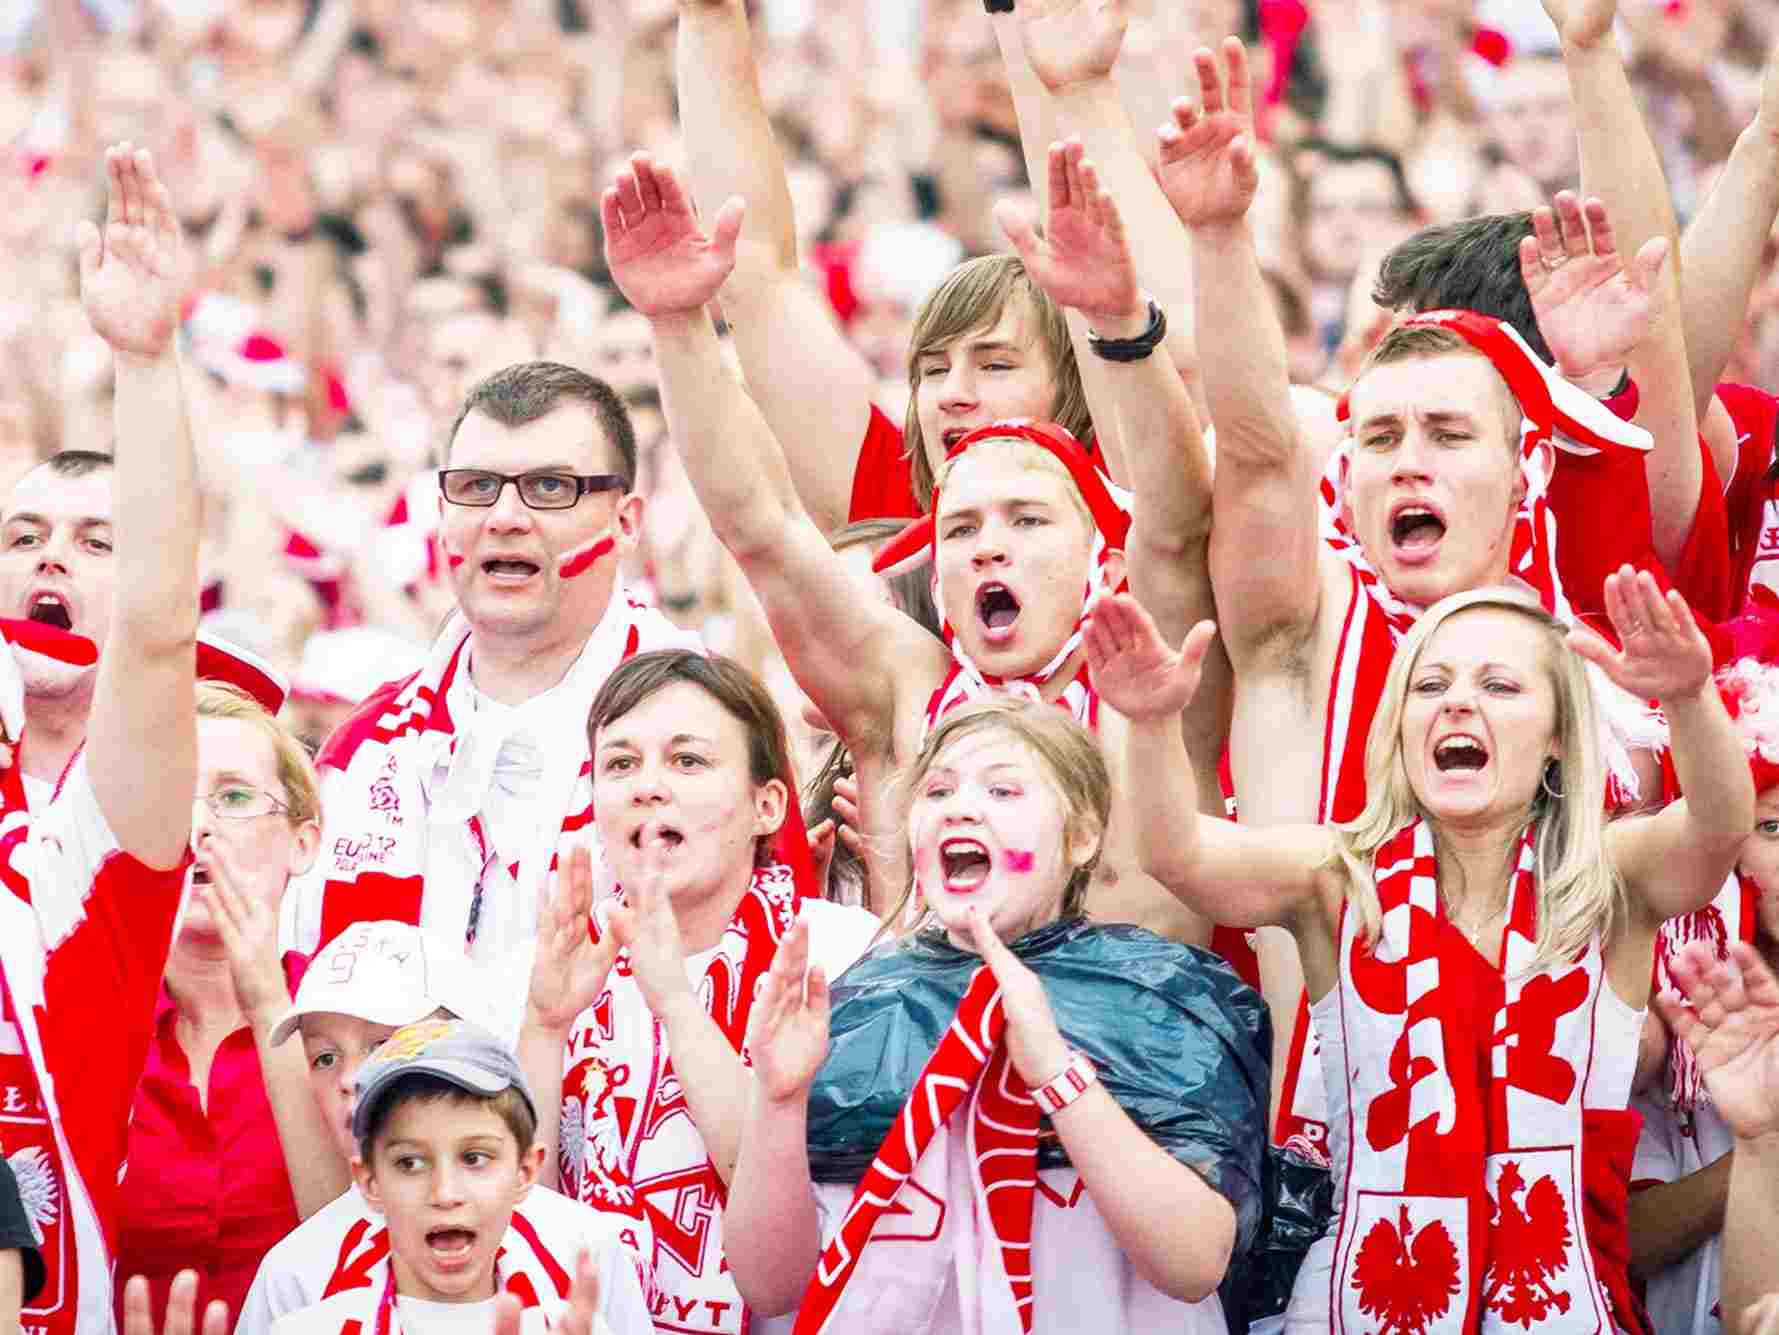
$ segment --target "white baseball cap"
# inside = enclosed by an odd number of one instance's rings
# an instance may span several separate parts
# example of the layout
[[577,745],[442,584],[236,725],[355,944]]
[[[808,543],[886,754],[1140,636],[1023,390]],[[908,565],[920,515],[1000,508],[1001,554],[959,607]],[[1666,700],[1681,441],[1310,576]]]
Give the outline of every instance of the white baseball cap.
[[297,1028],[303,1016],[322,1013],[345,1014],[373,1023],[401,1027],[426,1019],[442,1008],[457,1018],[500,1032],[503,1027],[491,997],[496,990],[459,948],[408,923],[384,920],[355,923],[343,930],[316,954],[304,975],[291,1008],[272,1030],[271,1043],[282,1044]]

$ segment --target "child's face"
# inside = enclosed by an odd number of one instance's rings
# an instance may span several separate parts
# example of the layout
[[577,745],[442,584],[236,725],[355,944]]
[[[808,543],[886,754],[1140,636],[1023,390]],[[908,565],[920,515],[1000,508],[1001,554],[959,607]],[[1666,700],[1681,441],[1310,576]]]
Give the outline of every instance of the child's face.
[[299,1025],[311,1086],[325,1122],[344,1161],[350,1163],[358,1152],[351,1128],[354,1084],[358,1070],[370,1053],[396,1031],[394,1026],[377,1024],[355,1016],[338,1013],[320,1013],[303,1016]]
[[1761,792],[1757,799],[1754,831],[1743,841],[1737,869],[1756,883],[1760,891],[1756,910],[1759,935],[1769,944],[1779,943],[1779,785]]
[[484,1102],[466,1099],[411,1099],[396,1108],[379,1133],[369,1163],[355,1158],[352,1169],[365,1198],[385,1216],[399,1294],[444,1302],[474,1302],[494,1296],[494,1260],[514,1209],[536,1180],[544,1153],[540,1145],[521,1153],[510,1127]]

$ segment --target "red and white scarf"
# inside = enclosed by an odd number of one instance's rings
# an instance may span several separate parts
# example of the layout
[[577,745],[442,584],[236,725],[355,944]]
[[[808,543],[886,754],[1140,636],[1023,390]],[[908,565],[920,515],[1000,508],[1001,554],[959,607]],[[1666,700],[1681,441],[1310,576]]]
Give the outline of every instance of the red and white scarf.
[[1344,1332],[1610,1331],[1634,1319],[1622,1273],[1603,1273],[1589,1198],[1598,1170],[1589,1138],[1596,1111],[1587,1104],[1605,962],[1597,940],[1566,963],[1533,970],[1538,908],[1534,828],[1520,843],[1499,960],[1485,960],[1444,916],[1432,829],[1419,820],[1399,831],[1376,852],[1374,874],[1382,917],[1379,938],[1368,947],[1350,905],[1342,914],[1339,1010],[1346,1052],[1350,1146],[1333,1270],[1331,1304],[1336,1330]]
[[[481,812],[501,742],[477,734],[473,718],[456,718],[451,703],[468,698],[469,624],[453,615],[418,673],[373,695],[332,735],[318,757],[325,823],[322,857],[313,875],[322,881],[314,922],[298,925],[297,946],[320,945],[357,920],[391,920],[419,924],[472,950],[486,936],[498,952],[533,933],[540,898],[551,891],[559,860],[592,825],[592,778],[584,730],[592,700],[614,668],[639,652],[670,648],[701,649],[699,641],[618,588],[581,654],[559,685],[560,728],[547,737],[538,797],[537,839],[526,847],[494,848]],[[489,932],[491,918],[507,927]]]
[[[1080,608],[1071,633],[1044,667],[1013,678],[984,673],[963,650],[949,621],[941,620],[941,635],[952,654],[954,665],[928,701],[924,731],[928,731],[950,710],[969,701],[1013,693],[1040,700],[1042,689],[1080,648],[1087,616],[1100,594],[1114,591],[1106,572],[1108,552],[1125,548],[1130,525],[1130,495],[1116,486],[1068,431],[1053,423],[1014,419],[994,423],[966,434],[948,451],[947,460],[955,459],[980,443],[1015,441],[1039,448],[1060,462],[1075,483],[1095,528]],[[930,510],[885,544],[873,562],[875,572],[898,575],[930,561],[933,572],[935,602],[943,613],[944,601],[938,586],[938,518],[942,494],[936,486]],[[1097,728],[1100,702],[1083,663],[1055,701],[1089,729]]]
[[[886,1326],[881,1301],[885,1286],[918,1293],[943,1289],[945,1273],[955,1266],[967,1269],[974,1282],[959,1285],[960,1300],[973,1291],[976,1309],[964,1313],[964,1329],[987,1333],[1009,1331],[1011,1314],[1028,1334],[1033,1328],[1032,1224],[1037,1184],[1038,1106],[1011,1062],[1003,1039],[1006,1023],[1001,993],[990,969],[977,969],[947,1032],[928,1061],[820,1259],[798,1313],[793,1335],[886,1335],[908,1329],[900,1320]],[[965,1135],[970,1180],[945,1193],[948,1203],[967,1198],[967,1206],[948,1214],[985,1224],[991,1236],[962,1257],[937,1246],[925,1248],[919,1273],[912,1272],[907,1248],[898,1248],[882,1268],[868,1245],[873,1231],[924,1157],[948,1162],[947,1136]],[[958,1109],[966,1110],[963,1124],[951,1126]]]
[[[1710,903],[1697,911],[1665,920],[1657,933],[1653,986],[1658,993],[1665,992],[1680,997],[1682,1005],[1691,1006],[1673,976],[1671,960],[1688,942],[1707,941],[1718,960],[1728,960],[1731,942],[1754,943],[1760,889],[1751,879],[1733,871]],[[1668,1056],[1669,1102],[1679,1121],[1682,1135],[1693,1136],[1693,1116],[1701,1105],[1709,1105],[1709,1095],[1691,1048],[1685,1042],[1671,1038]]]

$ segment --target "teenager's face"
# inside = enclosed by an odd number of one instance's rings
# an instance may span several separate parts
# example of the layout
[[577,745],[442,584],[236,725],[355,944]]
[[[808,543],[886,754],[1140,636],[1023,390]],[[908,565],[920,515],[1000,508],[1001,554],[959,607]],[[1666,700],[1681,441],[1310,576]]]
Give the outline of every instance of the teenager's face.
[[932,469],[936,474],[951,446],[971,431],[997,421],[1015,418],[1050,419],[1055,411],[1056,372],[1021,301],[1010,301],[993,323],[917,358],[916,406],[922,437]]
[[395,1108],[377,1137],[370,1162],[354,1160],[354,1174],[368,1201],[385,1215],[399,1293],[438,1302],[475,1302],[494,1296],[494,1261],[514,1210],[536,1180],[544,1150],[538,1145],[521,1151],[510,1128],[485,1101],[468,1098],[410,1099]]
[[1779,786],[1761,792],[1757,798],[1754,831],[1743,841],[1737,869],[1756,883],[1759,890],[1756,912],[1758,930],[1767,949],[1779,948]]
[[1309,182],[1304,240],[1305,255],[1314,277],[1336,284],[1350,281],[1364,256],[1387,248],[1413,230],[1414,218],[1400,207],[1394,176],[1386,165],[1373,161],[1335,162],[1317,162]]
[[744,889],[751,876],[756,838],[775,832],[783,820],[788,795],[782,781],[754,784],[748,760],[748,738],[744,726],[699,685],[674,681],[598,731],[594,749],[594,805],[604,855],[621,883],[638,884],[656,874],[676,905]]
[[1003,732],[987,731],[966,735],[939,753],[910,798],[909,831],[916,880],[922,895],[956,945],[972,949],[967,914],[978,907],[1002,939],[1011,941],[1056,918],[1070,874],[1092,855],[1098,836],[1069,837],[1066,802],[1048,768],[1028,746]]
[[[218,846],[244,879],[238,889],[276,913],[289,879],[312,864],[320,833],[315,821],[293,825],[286,814],[277,810],[244,819],[217,815],[207,802],[195,801],[192,810],[193,882],[209,881]],[[197,722],[198,750],[197,797],[212,797],[227,810],[231,805],[249,805],[260,792],[288,805],[290,798],[279,777],[277,755],[271,739],[261,727],[243,719],[200,717]],[[191,901],[182,930],[215,933],[215,926],[201,900]]]
[[[583,495],[571,509],[533,510],[521,502],[516,485],[506,485],[491,508],[441,502],[441,540],[449,557],[463,557],[449,572],[460,607],[477,634],[518,639],[587,636],[606,610],[619,562],[634,548],[643,509],[640,497],[612,489]],[[578,404],[561,404],[543,417],[516,428],[505,427],[479,412],[471,412],[459,426],[446,467],[483,469],[511,475],[537,470],[579,475],[619,471],[619,458],[591,410]],[[557,574],[557,558],[605,534],[613,538],[617,547],[579,577],[564,580]]]
[[1514,515],[1524,491],[1514,451],[1517,442],[1506,441],[1505,388],[1492,366],[1481,356],[1454,354],[1389,363],[1367,371],[1351,390],[1350,403],[1354,442],[1345,485],[1353,529],[1370,561],[1393,592],[1408,603],[1425,607],[1452,593],[1502,582],[1507,572]]
[[973,447],[953,465],[939,497],[937,570],[942,611],[966,653],[985,672],[1000,676],[1018,676],[1043,669],[1071,635],[1080,616],[1091,570],[1093,535],[1071,478],[1033,461],[1049,458],[1035,447],[985,444]]
[[374,1050],[396,1032],[396,1026],[373,1023],[356,1016],[337,1013],[318,1013],[303,1016],[298,1024],[311,1086],[322,1116],[344,1161],[350,1163],[358,1152],[351,1128],[354,1084],[359,1069]]
[[1451,615],[1427,641],[1408,681],[1401,726],[1402,757],[1411,789],[1428,815],[1454,826],[1487,826],[1522,816],[1539,792],[1547,760],[1556,753],[1557,702],[1544,632],[1526,617],[1505,610],[1482,608]]
[[[44,620],[88,638],[102,650],[108,636],[116,574],[112,536],[113,469],[102,468],[78,477],[61,476],[45,466],[28,473],[13,489],[0,520],[0,609],[9,617]],[[59,695],[89,677],[93,668],[63,669],[25,667],[27,691]]]

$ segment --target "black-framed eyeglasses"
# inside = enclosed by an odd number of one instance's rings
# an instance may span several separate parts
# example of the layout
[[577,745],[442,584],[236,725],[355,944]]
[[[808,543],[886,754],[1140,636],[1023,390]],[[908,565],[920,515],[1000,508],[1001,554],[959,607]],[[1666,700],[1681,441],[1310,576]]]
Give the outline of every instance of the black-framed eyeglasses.
[[263,790],[242,784],[229,784],[208,793],[194,796],[193,804],[203,803],[218,819],[237,820],[252,819],[276,813],[289,814],[289,805]]
[[577,475],[555,471],[534,471],[515,475],[477,469],[456,468],[440,470],[440,489],[446,501],[456,505],[484,508],[495,506],[506,485],[514,484],[521,500],[527,507],[539,510],[569,509],[576,505],[581,496],[591,493],[626,489],[625,478],[616,474]]

